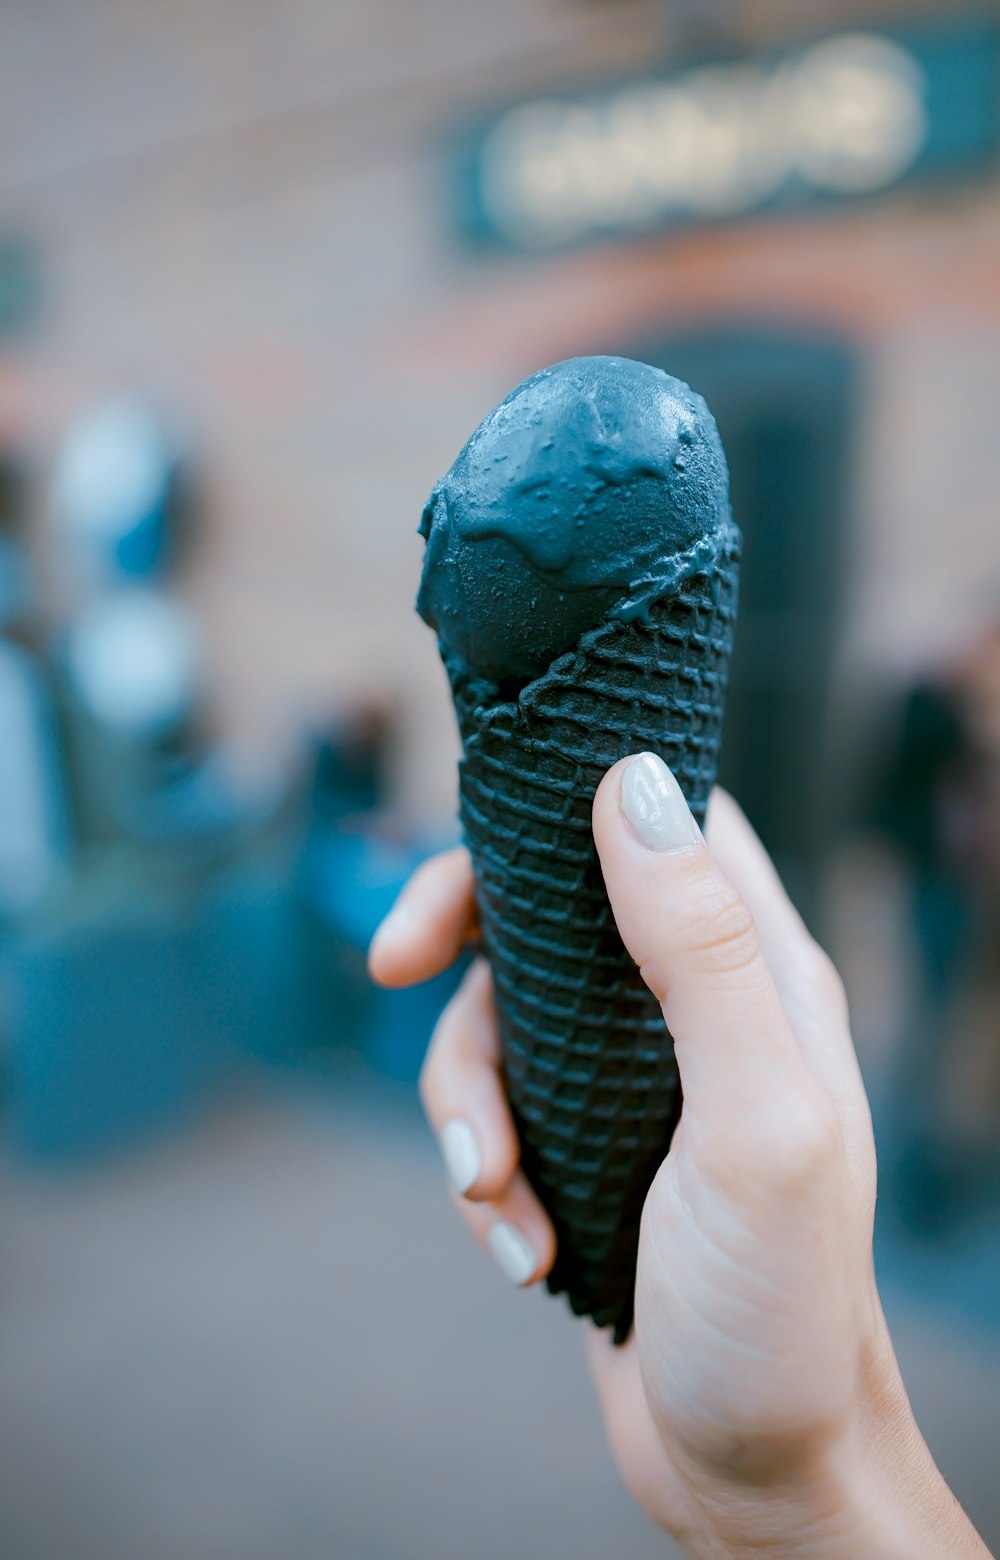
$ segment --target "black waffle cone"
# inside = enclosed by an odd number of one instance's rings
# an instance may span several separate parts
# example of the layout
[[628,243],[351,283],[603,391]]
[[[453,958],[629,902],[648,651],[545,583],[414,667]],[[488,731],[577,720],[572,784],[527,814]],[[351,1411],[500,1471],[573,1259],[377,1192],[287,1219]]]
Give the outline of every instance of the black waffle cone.
[[647,621],[606,620],[510,701],[494,685],[478,681],[445,653],[465,755],[460,766],[460,816],[474,867],[483,941],[494,975],[506,1085],[521,1144],[523,1168],[556,1226],[559,1253],[547,1284],[553,1293],[565,1292],[572,1308],[625,1339],[632,1324],[635,1269],[642,1204],[677,1123],[680,1094],[673,1051],[659,1007],[619,939],[590,830],[592,798],[605,771],[624,755],[645,749],[659,754],[671,768],[700,822],[716,775],[737,596],[738,533],[731,531],[717,556],[650,608]]

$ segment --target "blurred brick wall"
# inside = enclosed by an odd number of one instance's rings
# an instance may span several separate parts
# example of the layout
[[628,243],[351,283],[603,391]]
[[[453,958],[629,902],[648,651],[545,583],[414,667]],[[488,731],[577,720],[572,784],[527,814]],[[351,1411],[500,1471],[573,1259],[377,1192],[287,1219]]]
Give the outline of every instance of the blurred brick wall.
[[[74,412],[125,384],[146,389],[181,417],[205,471],[206,523],[184,583],[205,618],[212,709],[219,725],[261,756],[286,753],[302,723],[350,692],[387,692],[399,698],[406,723],[400,800],[423,817],[449,809],[455,751],[450,708],[431,637],[411,612],[421,552],[415,528],[426,492],[484,411],[521,375],[560,355],[610,348],[718,313],[827,321],[856,338],[866,352],[868,395],[858,477],[859,565],[844,656],[845,679],[893,674],[956,636],[969,602],[1000,595],[993,501],[1000,474],[993,408],[1000,403],[1000,204],[995,187],[908,195],[818,222],[721,231],[536,262],[468,257],[452,241],[436,135],[477,103],[656,60],[694,8],[645,3],[340,0],[218,1],[11,0],[0,15],[0,222],[32,234],[42,246],[49,308],[35,336],[0,364],[0,417],[35,453],[39,494],[59,435]],[[798,7],[762,1],[707,10],[740,39],[773,41],[803,24]],[[915,6],[831,4],[810,8],[809,26],[916,11]]]

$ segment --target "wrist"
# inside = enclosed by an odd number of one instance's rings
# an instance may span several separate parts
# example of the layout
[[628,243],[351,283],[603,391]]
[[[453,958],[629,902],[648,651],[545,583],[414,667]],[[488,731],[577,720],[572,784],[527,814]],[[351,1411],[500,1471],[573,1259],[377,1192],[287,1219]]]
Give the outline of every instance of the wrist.
[[884,1324],[861,1381],[854,1411],[841,1429],[815,1450],[777,1457],[749,1478],[744,1467],[738,1474],[682,1467],[690,1519],[687,1531],[678,1535],[689,1560],[857,1560],[862,1554],[866,1560],[990,1560],[988,1551],[941,1476],[916,1425]]

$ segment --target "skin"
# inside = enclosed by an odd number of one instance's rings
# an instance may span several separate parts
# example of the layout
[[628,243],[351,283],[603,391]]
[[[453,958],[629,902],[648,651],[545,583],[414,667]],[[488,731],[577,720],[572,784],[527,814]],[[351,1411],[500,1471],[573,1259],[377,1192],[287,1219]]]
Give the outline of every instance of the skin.
[[[667,851],[643,846],[620,809],[621,761],[604,778],[594,801],[594,834],[619,932],[663,1008],[685,1089],[681,1123],[646,1200],[638,1260],[635,1330],[620,1350],[589,1326],[586,1346],[613,1454],[635,1499],[695,1560],[779,1556],[915,1560],[989,1556],[987,1550],[943,1481],[917,1429],[898,1370],[875,1282],[871,1251],[877,1170],[869,1109],[852,1042],[842,982],[789,901],[766,853],[733,799],[716,791],[703,840]],[[451,1195],[475,1238],[483,1244],[497,1219],[516,1225],[538,1256],[531,1284],[545,1276],[556,1251],[552,1227],[518,1166],[518,1144],[504,1097],[489,971],[480,960],[440,1020],[421,1078],[421,1097],[435,1133],[456,1118],[471,1124],[483,1167],[465,1196]],[[414,875],[372,944],[372,976],[384,985],[407,986],[447,968],[476,931],[473,880],[468,855],[461,849],[436,858]]]

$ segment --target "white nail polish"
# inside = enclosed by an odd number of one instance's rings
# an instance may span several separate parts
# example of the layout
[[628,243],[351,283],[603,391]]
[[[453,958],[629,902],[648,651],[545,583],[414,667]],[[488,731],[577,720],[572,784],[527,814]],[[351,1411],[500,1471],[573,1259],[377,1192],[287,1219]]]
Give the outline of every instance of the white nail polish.
[[516,1227],[506,1222],[498,1222],[490,1230],[487,1238],[490,1251],[502,1272],[514,1285],[523,1286],[532,1277],[537,1265],[537,1257],[529,1241]]
[[482,1167],[480,1147],[476,1133],[468,1122],[461,1118],[454,1118],[446,1123],[440,1134],[440,1146],[448,1176],[458,1192],[463,1194],[471,1188],[479,1176]]
[[635,756],[625,769],[620,788],[621,809],[641,843],[654,851],[665,852],[689,846],[699,841],[699,831],[678,784],[668,767],[657,755],[648,752]]

